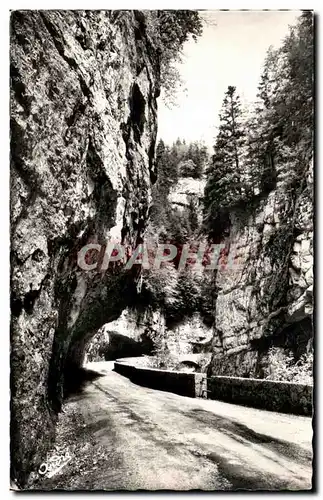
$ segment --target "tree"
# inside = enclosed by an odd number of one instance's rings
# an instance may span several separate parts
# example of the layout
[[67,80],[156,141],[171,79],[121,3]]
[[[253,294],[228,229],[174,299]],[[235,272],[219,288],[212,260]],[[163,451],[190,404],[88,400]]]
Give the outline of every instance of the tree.
[[210,167],[207,172],[207,182],[205,190],[205,197],[204,201],[208,221],[212,226],[212,218],[216,218],[224,207],[230,207],[238,203],[245,195],[247,190],[243,173],[245,154],[246,133],[243,126],[241,103],[235,87],[229,86],[224,98],[222,108],[219,116],[220,120],[219,130],[214,147],[214,153]]
[[172,321],[180,321],[184,316],[188,317],[200,309],[201,293],[201,285],[203,281],[202,277],[194,271],[187,267],[178,273],[178,277],[175,289],[175,299],[170,306],[168,313],[169,319]]
[[202,21],[198,12],[189,10],[155,10],[145,12],[148,20],[147,27],[147,32],[159,54],[159,58],[161,74],[161,85],[164,90],[164,99],[166,103],[173,103],[175,94],[182,83],[177,65],[182,62],[181,53],[184,44],[191,36],[195,42],[202,33]]
[[190,226],[191,231],[193,232],[197,230],[199,226],[198,215],[197,216],[198,208],[198,202],[193,199],[195,198],[191,198],[189,201],[188,212],[188,219]]
[[161,138],[156,149],[156,158],[157,170],[160,181],[162,183],[168,188],[172,185],[176,183],[178,179],[178,169],[176,153],[174,153],[174,149],[169,147],[165,145]]
[[177,283],[177,273],[172,263],[166,263],[158,269],[153,266],[149,269],[143,270],[142,300],[148,305],[154,309],[161,309],[165,312],[168,308],[172,307],[177,297],[176,287]]
[[302,172],[313,149],[313,13],[304,12],[300,17],[296,25],[291,28],[281,47],[275,50],[271,46],[267,53],[258,89],[258,97],[253,116],[249,123],[249,162],[252,166],[252,178],[257,181],[260,192],[266,192],[274,188],[278,179],[288,185],[296,184],[302,176]]
[[180,176],[183,177],[195,177],[196,167],[196,165],[190,157],[189,159],[183,160],[178,164],[179,168]]
[[277,117],[274,116],[274,111],[272,107],[272,102],[276,89],[277,80],[275,76],[277,59],[274,50],[271,46],[268,50],[260,80],[258,87],[257,99],[249,114],[247,126],[248,133],[247,140],[246,171],[248,172],[251,195],[258,195],[261,193],[268,192],[276,186],[275,153],[274,134],[273,129],[277,124]]
[[205,166],[208,160],[208,153],[207,148],[205,145],[196,141],[191,143],[190,143],[187,151],[186,158],[192,161],[194,165],[191,172],[191,176],[196,179],[200,179],[203,174]]
[[[285,78],[280,85],[276,96],[272,103],[281,119],[283,127],[282,134],[285,142],[292,146],[304,141],[304,146],[312,148],[313,140],[313,104],[314,82],[313,68],[314,58],[313,35],[313,12],[305,11],[300,17],[295,27],[291,27],[289,35],[285,39],[283,44],[277,55],[281,63],[283,73]],[[285,124],[284,121],[284,112],[288,113],[287,124],[285,115]]]

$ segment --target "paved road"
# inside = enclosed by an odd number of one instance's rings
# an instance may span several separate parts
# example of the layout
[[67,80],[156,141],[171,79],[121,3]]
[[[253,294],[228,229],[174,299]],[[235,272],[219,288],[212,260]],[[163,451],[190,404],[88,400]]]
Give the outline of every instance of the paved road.
[[73,475],[72,488],[150,490],[162,489],[175,490],[200,489],[204,490],[269,489],[311,489],[312,430],[310,418],[276,413],[238,406],[216,401],[188,398],[135,385],[126,378],[112,371],[112,363],[92,363],[87,366],[105,374],[89,383],[80,395],[71,400],[81,414],[87,431],[92,437],[92,446],[106,449],[106,458],[99,467],[92,465],[93,453],[87,458],[86,473],[77,478]]

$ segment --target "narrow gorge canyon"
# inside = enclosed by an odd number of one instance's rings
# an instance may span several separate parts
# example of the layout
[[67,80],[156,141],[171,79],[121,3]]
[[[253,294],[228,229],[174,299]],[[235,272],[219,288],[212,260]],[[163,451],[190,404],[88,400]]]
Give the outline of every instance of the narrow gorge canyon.
[[[253,188],[253,194],[229,206],[218,220],[208,208],[206,198],[211,177],[212,155],[203,145],[189,147],[179,141],[173,152],[160,141],[157,148],[158,113],[164,58],[151,11],[30,11],[11,12],[10,41],[11,94],[10,99],[11,154],[10,162],[11,288],[10,379],[11,401],[11,478],[18,486],[24,487],[32,470],[36,472],[54,441],[57,418],[61,411],[69,381],[77,377],[85,361],[111,360],[127,356],[141,356],[158,360],[156,367],[201,372],[208,376],[225,375],[264,379],[270,349],[290,350],[297,360],[313,350],[313,152],[300,135],[295,182],[286,177],[286,168],[275,168],[275,182],[265,188]],[[102,263],[108,242],[122,245],[128,258],[137,246],[149,241],[153,245],[174,244],[179,248],[196,241],[223,245],[226,262],[232,257],[235,266],[220,265],[214,271],[177,270],[178,262],[158,271],[144,269],[139,264],[128,268],[116,262],[108,268],[81,269],[77,255],[87,244],[99,250],[88,254],[87,264]],[[195,29],[190,25],[180,39],[182,45]],[[211,231],[205,222],[208,217],[215,221]],[[286,165],[285,161],[278,159],[277,166]],[[177,171],[173,178],[167,168]]]

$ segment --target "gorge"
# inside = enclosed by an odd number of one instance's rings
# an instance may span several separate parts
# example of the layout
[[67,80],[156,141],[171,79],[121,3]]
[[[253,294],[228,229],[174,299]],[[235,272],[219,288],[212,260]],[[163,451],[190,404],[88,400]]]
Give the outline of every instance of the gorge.
[[[157,106],[165,73],[162,70],[173,54],[158,31],[163,26],[165,40],[174,32],[180,48],[190,35],[198,38],[201,28],[195,13],[158,19],[153,11],[15,11],[11,13],[11,126],[10,197],[11,216],[11,478],[23,488],[31,471],[37,470],[54,438],[57,416],[60,412],[69,378],[75,377],[103,330],[114,332],[114,353],[105,358],[156,353],[175,357],[185,370],[185,363],[195,358],[193,365],[210,376],[223,375],[263,378],[271,347],[292,351],[296,361],[313,350],[313,151],[312,150],[312,59],[304,69],[299,63],[312,56],[312,17],[301,22],[295,44],[289,52],[295,81],[288,81],[288,85],[298,84],[299,101],[287,102],[289,121],[282,125],[282,117],[269,115],[277,110],[268,106],[260,117],[276,123],[271,137],[260,136],[266,150],[253,158],[252,168],[261,169],[254,159],[263,155],[268,161],[269,142],[275,144],[275,161],[270,167],[276,179],[269,187],[259,180],[259,186],[252,185],[248,176],[239,199],[214,212],[214,200],[209,203],[216,161],[201,144],[191,149],[180,141],[173,149],[160,141],[157,146]],[[149,239],[154,246],[160,242],[174,243],[179,247],[192,241],[209,241],[224,244],[227,258],[231,251],[239,259],[239,267],[192,274],[189,269],[179,273],[175,264],[159,271],[113,265],[106,270],[82,270],[77,262],[78,253],[87,243],[105,246],[110,240],[132,249]],[[118,352],[121,334],[129,339],[123,342],[129,346]],[[250,178],[259,179],[251,169]]]

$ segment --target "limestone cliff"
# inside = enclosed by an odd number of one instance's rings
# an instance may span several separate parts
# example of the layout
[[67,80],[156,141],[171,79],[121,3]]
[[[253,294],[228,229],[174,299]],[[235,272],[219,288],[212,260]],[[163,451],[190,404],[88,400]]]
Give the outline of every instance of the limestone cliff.
[[171,189],[168,198],[170,205],[179,209],[188,207],[191,200],[192,200],[199,206],[201,205],[204,194],[205,183],[205,179],[194,179],[190,177],[181,177],[175,185]]
[[96,335],[92,338],[87,347],[87,354],[90,362],[95,354],[99,358],[112,359],[154,353],[160,349],[159,341],[163,341],[162,348],[175,358],[182,356],[209,352],[213,333],[212,328],[204,324],[200,315],[196,313],[189,318],[184,318],[175,325],[170,327],[166,325],[165,316],[161,310],[152,310],[148,308],[141,314],[133,310],[125,309],[118,319],[103,326]]
[[79,365],[82,360],[85,341],[103,324],[116,318],[127,304],[136,277],[132,273],[84,271],[77,266],[77,252],[88,242],[102,244],[111,238],[130,246],[136,245],[142,236],[147,217],[150,198],[150,183],[155,180],[154,155],[156,132],[156,99],[159,94],[159,65],[155,49],[146,35],[144,14],[138,11],[16,11],[11,14],[11,308],[11,440],[13,477],[23,484],[31,468],[38,467],[54,427],[54,422],[62,400],[64,372],[74,364]]
[[313,167],[310,161],[304,175],[299,192],[292,204],[288,198],[288,192],[283,179],[278,179],[277,187],[266,196],[255,210],[244,218],[232,212],[229,234],[223,242],[238,266],[230,270],[225,268],[217,270],[216,281],[215,325],[212,350],[213,355],[209,373],[215,375],[221,374],[243,376],[262,376],[262,362],[270,346],[288,347],[299,357],[311,343],[312,331],[313,297]]
[[[291,200],[287,185],[283,178],[279,178],[275,189],[261,197],[258,204],[230,214],[230,227],[225,238],[221,241],[228,256],[228,263],[233,262],[233,270],[225,264],[225,259],[211,280],[211,270],[204,270],[204,280],[208,287],[207,295],[215,294],[213,315],[215,323],[204,322],[199,312],[185,316],[175,325],[165,325],[165,319],[160,309],[151,314],[147,309],[138,323],[136,313],[127,310],[116,322],[106,325],[107,330],[115,330],[137,341],[146,331],[154,342],[162,337],[164,342],[160,350],[166,349],[170,356],[177,359],[193,357],[199,353],[212,354],[212,359],[208,370],[210,375],[224,374],[251,377],[262,377],[264,365],[270,346],[292,349],[297,358],[310,347],[312,338],[313,290],[313,167],[310,161],[295,199]],[[201,181],[180,178],[171,191],[169,200],[175,208],[187,209],[190,198],[199,204]],[[196,274],[196,288],[200,290],[200,276]]]

